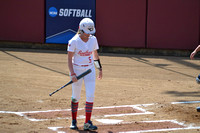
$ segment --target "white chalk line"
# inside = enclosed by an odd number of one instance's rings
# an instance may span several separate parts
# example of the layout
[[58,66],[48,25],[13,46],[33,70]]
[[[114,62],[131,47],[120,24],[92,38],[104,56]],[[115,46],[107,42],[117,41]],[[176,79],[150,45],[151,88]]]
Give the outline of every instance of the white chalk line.
[[[124,116],[137,115],[141,115],[154,114],[153,112],[149,112],[142,108],[140,107],[145,107],[150,106],[155,104],[138,104],[136,105],[127,105],[115,106],[99,107],[95,107],[92,109],[102,109],[115,108],[132,107],[134,109],[136,109],[143,112],[144,113],[132,113],[118,114],[104,115],[104,117],[115,117],[113,116],[120,117]],[[64,111],[71,111],[71,109],[56,109],[58,110],[54,110],[38,111],[32,111],[20,112],[4,111],[0,111],[0,113],[8,113],[15,114],[21,116],[22,116],[26,119],[32,121],[46,121],[50,119],[37,119],[28,117],[26,114],[41,113],[55,112]],[[63,118],[58,117],[53,119],[71,119],[71,117],[67,117]],[[81,116],[77,117],[77,119],[83,119],[86,117],[84,116]],[[84,110],[84,108],[80,108],[77,110]],[[96,116],[93,118],[98,118],[98,116]]]
[[[132,107],[141,111],[146,112],[144,113],[131,113],[123,114],[105,115],[105,117],[114,116],[118,116],[131,115],[136,114],[140,115],[145,114],[151,114],[154,112],[149,112],[142,108],[141,107],[141,106],[144,107],[150,106],[155,104],[139,104],[135,105],[128,105],[116,106],[100,107],[94,107],[94,109],[100,109],[113,108],[128,107]],[[20,112],[4,111],[0,111],[0,113],[8,113],[15,114],[21,116],[22,116],[27,119],[31,121],[38,121],[49,120],[47,119],[37,119],[29,118],[24,114],[31,113],[37,113],[48,112],[65,111],[71,111],[71,109],[62,109],[58,110],[54,110],[40,111],[34,111]],[[175,128],[163,129],[147,130],[134,131],[126,132],[123,133],[135,133],[150,132],[169,131],[176,130],[181,130],[196,129],[200,129],[200,127],[188,126],[190,127],[180,128]],[[185,124],[176,121],[174,120],[161,120],[159,121],[142,121],[145,122],[154,122],[169,121],[183,126]],[[170,104],[177,104],[194,103],[199,103],[200,101],[187,101],[185,102],[173,102]],[[60,128],[65,128],[63,127],[48,127],[48,129],[52,129],[50,130],[56,131]],[[69,119],[67,118],[56,118],[59,119]],[[81,108],[78,110],[82,110],[85,108]],[[81,118],[86,118],[83,116],[81,116]],[[59,131],[58,131],[58,133],[63,133]],[[125,123],[127,122],[123,122],[121,123]],[[124,132],[120,132],[122,133]]]
[[[150,103],[152,104],[144,104],[128,105],[115,106],[99,107],[94,107],[94,109],[102,109],[115,108],[132,107],[134,109],[136,109],[143,112],[144,113],[132,113],[118,114],[104,115],[104,117],[121,117],[126,116],[139,115],[143,115],[154,114],[153,112],[149,112],[142,108],[140,107],[147,107],[153,105],[155,105],[155,103]],[[0,113],[9,113],[18,115],[23,117],[28,120],[33,121],[46,121],[50,119],[40,119],[30,118],[25,114],[38,113],[43,113],[54,112],[67,111],[71,111],[71,109],[56,109],[58,110],[54,110],[38,111],[30,111],[20,112],[4,111],[0,111]],[[200,103],[200,101],[186,101],[184,102],[171,102],[171,104],[178,104],[195,103]],[[72,117],[68,117],[62,118],[58,117],[53,119],[69,119]],[[81,116],[77,117],[77,119],[83,119],[86,117],[84,116]],[[84,110],[84,108],[80,108],[77,110]],[[95,116],[94,118],[96,118]]]
[[123,122],[123,120],[113,119],[94,119],[97,121],[104,124],[119,124],[119,123]]
[[196,129],[200,129],[200,127],[189,127],[187,128],[176,128],[162,129],[151,130],[147,130],[141,131],[143,130],[138,131],[134,131],[122,132],[118,132],[121,133],[140,133],[151,132],[155,132],[168,131],[182,130],[189,130]]
[[187,127],[185,128],[174,128],[162,129],[148,130],[132,131],[122,132],[118,132],[121,133],[140,133],[151,132],[155,132],[168,131],[182,130],[189,130],[196,129],[200,129],[200,127]]
[[140,121],[142,122],[146,123],[145,122],[149,123],[158,122],[171,122],[182,126],[186,126],[182,128],[174,128],[160,129],[146,130],[134,131],[120,132],[118,133],[140,133],[151,132],[155,132],[168,131],[183,130],[189,130],[196,129],[200,129],[200,127],[196,127],[191,125],[188,126],[181,122],[179,122],[176,120],[160,120],[156,121]]
[[119,114],[114,114],[108,115],[104,115],[104,117],[117,117],[128,116],[141,115],[154,114],[153,112],[146,112],[142,113],[133,113]]
[[200,103],[200,101],[185,101],[181,102],[171,102],[171,104],[187,104]]
[[[189,130],[196,129],[200,129],[200,127],[196,127],[188,126],[190,127],[177,128],[173,128],[161,129],[145,130],[134,131],[120,132],[118,133],[138,133],[153,132],[169,131],[182,130]],[[153,123],[166,122],[170,122],[183,126],[187,126],[183,124],[185,123],[182,123],[175,120],[156,120],[154,121],[140,121],[137,123]],[[105,122],[103,122],[103,119],[97,119],[97,121],[103,123],[107,125],[112,125],[121,123],[119,124],[131,124],[134,122],[122,122],[122,120],[116,120],[115,122],[117,123],[109,123],[109,121],[113,121],[110,119],[105,119]],[[62,128],[67,128],[65,127],[48,127],[48,129],[50,129],[59,133],[62,133],[59,131],[58,130]],[[113,120],[114,121],[114,118]]]

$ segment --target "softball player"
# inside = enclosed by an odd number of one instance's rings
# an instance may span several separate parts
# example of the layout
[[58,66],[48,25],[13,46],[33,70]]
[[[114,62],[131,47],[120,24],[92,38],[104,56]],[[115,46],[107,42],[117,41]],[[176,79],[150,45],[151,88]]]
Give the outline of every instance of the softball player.
[[[190,57],[191,60],[193,60],[195,55],[200,51],[200,46],[199,44],[191,54]],[[197,78],[196,76],[196,81],[199,85],[200,81],[200,73]]]
[[[195,49],[190,55],[190,59],[193,60],[195,55],[200,51],[200,45],[198,45]],[[200,83],[200,73],[197,78],[196,76],[196,81],[199,85]],[[196,108],[197,112],[200,112],[200,106]]]
[[[72,119],[72,123],[70,127],[70,129],[78,129],[77,124],[77,115],[78,105],[80,98],[82,82],[84,81],[86,93],[86,98],[85,113],[86,117],[84,125],[84,130],[97,130],[97,126],[92,125],[91,117],[93,106],[95,87],[95,81],[96,77],[95,66],[99,69],[98,79],[102,79],[102,69],[100,61],[97,50],[99,49],[98,43],[96,37],[92,35],[96,32],[95,31],[94,22],[89,18],[85,18],[80,21],[79,25],[79,29],[76,35],[69,41],[68,46],[68,65],[70,73],[70,76],[73,82],[72,87],[72,98],[71,105]],[[93,70],[92,71],[92,72],[81,79],[77,81],[76,75],[78,75],[84,72],[89,69]]]

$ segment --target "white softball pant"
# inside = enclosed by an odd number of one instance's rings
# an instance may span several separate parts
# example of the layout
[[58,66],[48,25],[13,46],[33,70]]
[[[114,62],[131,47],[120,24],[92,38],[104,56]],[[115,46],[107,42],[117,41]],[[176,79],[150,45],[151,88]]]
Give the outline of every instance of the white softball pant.
[[75,99],[77,103],[80,99],[81,91],[83,80],[84,82],[86,94],[86,101],[88,102],[92,102],[94,101],[95,85],[96,77],[95,66],[93,65],[86,67],[77,66],[73,65],[74,72],[75,72],[77,76],[81,74],[89,69],[93,70],[87,75],[80,79],[76,82],[72,84],[72,97],[73,101]]

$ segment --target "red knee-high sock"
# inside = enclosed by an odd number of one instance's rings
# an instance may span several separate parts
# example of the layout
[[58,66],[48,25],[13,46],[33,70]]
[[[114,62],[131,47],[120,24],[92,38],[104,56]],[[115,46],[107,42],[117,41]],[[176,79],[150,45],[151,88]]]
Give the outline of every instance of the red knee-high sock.
[[87,123],[91,118],[92,111],[93,107],[93,102],[86,102],[85,111],[86,116],[85,123]]
[[71,110],[72,116],[72,120],[76,120],[77,119],[77,115],[78,105],[78,101],[77,103],[71,102]]

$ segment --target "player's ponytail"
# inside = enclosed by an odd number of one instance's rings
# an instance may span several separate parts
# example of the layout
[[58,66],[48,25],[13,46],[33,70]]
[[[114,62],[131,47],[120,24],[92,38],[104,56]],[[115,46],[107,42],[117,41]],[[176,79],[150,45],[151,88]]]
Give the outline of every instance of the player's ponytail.
[[79,29],[78,30],[74,36],[79,35],[84,33],[84,31]]
[[79,34],[79,35],[84,33],[84,31],[80,29],[78,29],[77,34]]

